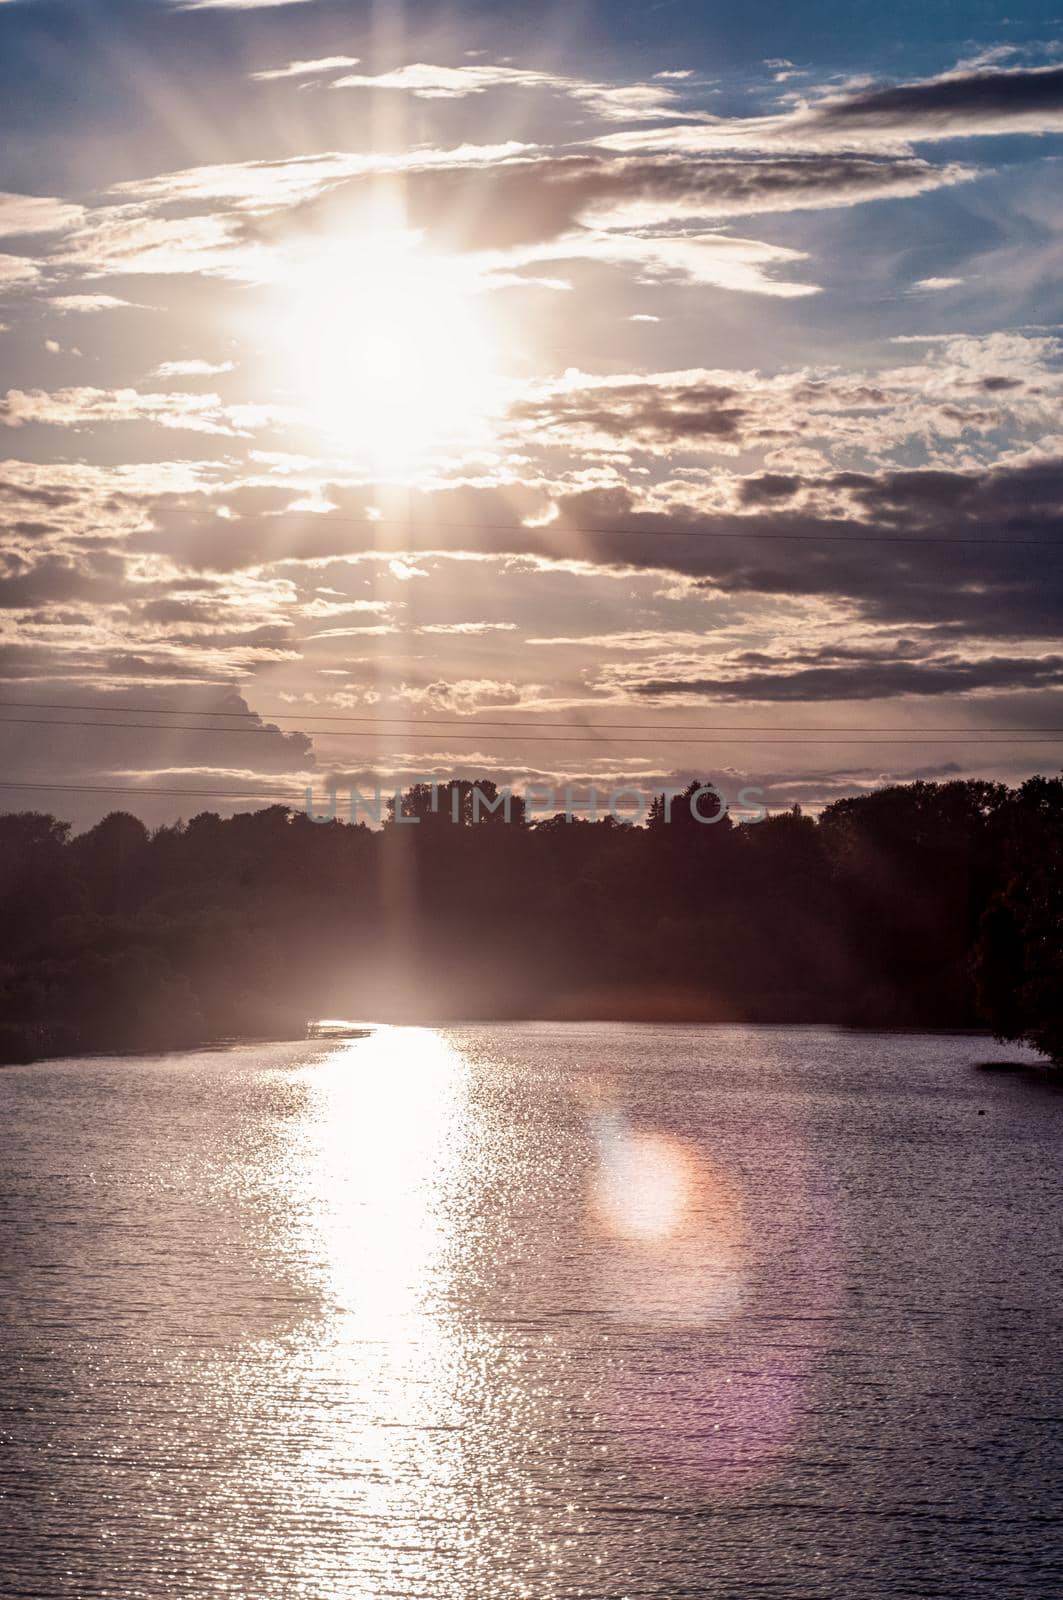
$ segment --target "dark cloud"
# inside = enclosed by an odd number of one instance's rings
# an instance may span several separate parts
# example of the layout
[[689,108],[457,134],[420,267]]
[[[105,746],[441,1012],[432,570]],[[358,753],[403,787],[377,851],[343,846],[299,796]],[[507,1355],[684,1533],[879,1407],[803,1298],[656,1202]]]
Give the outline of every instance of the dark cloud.
[[741,504],[752,507],[771,506],[795,497],[802,487],[802,478],[791,474],[764,473],[742,480],[739,492]]
[[934,131],[960,124],[967,132],[998,131],[1010,121],[1055,114],[1063,118],[1063,66],[1037,69],[1004,69],[958,72],[924,82],[872,88],[816,107],[806,123],[841,130],[897,131],[915,139],[921,126],[930,137]]
[[144,524],[129,536],[129,548],[141,553],[172,555],[186,569],[213,572],[230,572],[289,557],[308,559],[341,552],[351,542],[341,528],[321,517],[285,514],[293,493],[287,486],[235,486],[213,496],[206,493],[147,495],[140,500]]
[[745,439],[753,430],[755,397],[739,388],[710,382],[670,385],[638,380],[627,383],[551,394],[546,400],[535,399],[515,404],[510,413],[513,419],[567,432],[575,430],[652,444],[668,444],[714,440],[730,443]]
[[[579,449],[612,438],[651,452],[753,449],[789,440],[880,453],[896,450],[905,440],[935,434],[950,443],[961,430],[982,434],[1025,425],[1038,438],[1059,386],[1056,373],[1029,351],[1029,377],[960,366],[962,351],[948,376],[931,364],[884,371],[874,380],[855,375],[808,376],[801,373],[768,379],[754,373],[656,374],[607,381],[559,384],[543,388],[511,406],[508,419],[524,443],[538,436]],[[749,481],[742,494],[747,505],[783,492],[785,480],[777,475]],[[992,350],[978,349],[969,358],[987,365],[995,358]],[[998,397],[995,405],[986,403],[986,396]]]
[[9,480],[0,480],[0,497],[42,506],[49,508],[60,508],[70,505],[78,499],[76,491],[67,488],[55,487],[40,487]]
[[170,554],[175,560],[219,571],[335,556],[426,553],[537,557],[552,561],[580,561],[607,570],[630,568],[676,573],[720,594],[819,597],[850,603],[871,622],[967,627],[987,637],[1055,637],[1063,620],[1063,548],[1035,543],[1063,539],[1063,457],[977,471],[915,470],[812,475],[764,474],[736,480],[738,509],[717,511],[678,502],[659,512],[642,509],[635,491],[622,487],[550,495],[543,489],[488,490],[466,486],[403,494],[402,517],[373,521],[366,512],[377,500],[372,489],[326,488],[335,513],[252,514],[252,501],[237,515],[228,496],[164,497],[155,525],[134,536],[132,547]]
[[1043,689],[1063,684],[1063,655],[965,659],[957,657],[923,661],[888,659],[867,655],[862,663],[742,673],[714,679],[652,679],[627,687],[647,699],[697,695],[716,701],[813,702],[820,701],[871,700],[916,696],[965,695],[977,690]]
[[1034,135],[1063,131],[1063,66],[1009,68],[984,62],[967,64],[932,79],[893,85],[880,83],[840,92],[832,92],[780,114],[702,118],[668,127],[611,133],[597,140],[597,146],[621,152],[679,151],[692,155],[721,151],[798,151],[903,154],[921,142],[1016,134]]
[[[36,777],[75,782],[79,780],[127,782],[131,772],[154,776],[159,783],[167,771],[183,776],[190,770],[213,773],[300,773],[314,767],[312,739],[299,731],[285,732],[252,712],[241,692],[181,681],[191,677],[193,669],[129,652],[118,652],[94,663],[95,674],[133,681],[139,677],[170,680],[105,691],[75,676],[60,686],[52,676],[40,691],[40,712],[20,707],[5,714],[4,744],[5,774],[13,779]],[[25,652],[0,646],[0,676],[46,658],[38,651],[28,660]],[[65,701],[94,710],[63,712],[49,707]],[[32,690],[22,690],[19,699],[37,698]],[[109,722],[129,723],[131,728],[104,726]],[[31,719],[39,717],[52,725],[46,729]],[[216,721],[205,713],[226,713]]]
[[12,556],[0,557],[0,609],[26,609],[76,599],[111,603],[123,597],[123,564],[118,559],[101,556],[80,561],[58,554],[44,556],[33,564]]
[[[567,497],[560,503],[561,523],[586,530],[565,541],[559,529],[549,529],[555,549],[568,541],[571,552],[592,560],[655,567],[680,573],[709,588],[732,594],[821,596],[849,601],[869,620],[884,622],[961,623],[988,636],[1057,636],[1063,617],[1063,548],[1008,541],[1063,539],[1063,459],[975,472],[919,471],[829,475],[798,480],[806,503],[794,509],[787,503],[740,514],[707,514],[675,507],[664,513],[639,512],[628,491],[600,491]],[[629,530],[622,538],[605,530],[618,528]]]
[[664,156],[630,157],[597,152],[505,160],[488,167],[434,166],[400,175],[375,174],[350,180],[317,197],[269,219],[243,222],[244,237],[258,241],[294,227],[316,227],[330,233],[364,208],[369,214],[383,191],[399,193],[411,226],[427,231],[436,245],[461,250],[507,249],[557,239],[584,224],[595,212],[638,204],[659,213],[662,221],[674,215],[709,218],[856,204],[870,200],[922,193],[975,176],[972,170],[954,165],[945,168],[916,158],[850,156],[839,154],[749,158]]
[[840,473],[820,481],[833,488],[850,491],[863,513],[879,522],[910,531],[964,532],[992,537],[1063,537],[1063,458],[1049,458],[1014,467],[997,467],[978,472],[939,470],[898,471],[881,474]]

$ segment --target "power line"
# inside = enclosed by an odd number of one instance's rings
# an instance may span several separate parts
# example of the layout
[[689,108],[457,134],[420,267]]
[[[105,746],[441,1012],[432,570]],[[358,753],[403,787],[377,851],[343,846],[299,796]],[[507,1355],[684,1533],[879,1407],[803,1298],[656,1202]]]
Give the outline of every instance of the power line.
[[[419,535],[430,535],[437,530],[463,532],[515,532],[548,536],[552,533],[593,537],[672,538],[692,538],[757,542],[852,543],[1013,546],[1054,548],[1063,547],[1063,539],[1012,538],[995,536],[951,535],[833,534],[730,531],[697,528],[679,529],[603,527],[595,528],[557,523],[538,524],[436,521],[422,525],[409,518],[361,517],[336,516],[324,513],[304,513],[316,527],[327,525],[406,528]],[[269,526],[298,515],[288,512],[268,517]],[[487,552],[509,554],[516,552]]]
[[173,796],[189,796],[257,802],[270,801],[287,803],[283,794],[252,794],[204,789],[145,787],[37,782],[0,780],[0,790],[24,790],[48,792],[101,793],[132,795],[142,798],[150,798],[156,795]]
[[[909,745],[980,744],[983,748],[1000,745],[1063,743],[1063,735],[1051,734],[987,740],[978,732],[962,738],[913,737],[891,738],[839,735],[793,738],[790,730],[783,730],[780,735],[758,735],[701,739],[670,737],[623,739],[624,745],[644,745],[721,746],[756,743],[833,745],[848,744],[871,745]],[[0,718],[0,726],[23,726],[97,729],[233,736],[271,736],[274,731],[268,728],[201,727],[172,724],[113,722],[50,718]],[[365,730],[338,729],[329,731],[331,738],[403,740],[443,740],[448,737],[485,743],[516,743],[518,736],[507,734],[482,734],[476,731],[460,733],[451,731],[419,733],[407,730],[385,730],[378,734]],[[526,735],[524,743],[608,743],[608,739],[588,740],[585,735],[546,735]]]
[[[370,717],[310,712],[286,712],[225,711],[196,708],[91,705],[82,703],[61,703],[0,701],[0,708],[101,713],[113,712],[134,715],[202,716],[279,721],[349,723],[378,727],[385,723],[409,722],[414,726],[466,728],[473,732],[483,728],[506,727],[532,732],[544,728],[561,728],[579,733],[653,731],[663,728],[681,731],[725,733],[807,733],[854,734],[868,733],[967,734],[979,738],[986,734],[1063,734],[1063,728],[1024,726],[988,726],[976,729],[961,726],[908,728],[887,726],[878,727],[790,726],[653,722],[648,724],[620,722],[587,723],[516,720],[486,717],[476,724],[465,718],[394,716]],[[150,723],[128,725],[151,727]],[[312,734],[329,730],[308,730]]]

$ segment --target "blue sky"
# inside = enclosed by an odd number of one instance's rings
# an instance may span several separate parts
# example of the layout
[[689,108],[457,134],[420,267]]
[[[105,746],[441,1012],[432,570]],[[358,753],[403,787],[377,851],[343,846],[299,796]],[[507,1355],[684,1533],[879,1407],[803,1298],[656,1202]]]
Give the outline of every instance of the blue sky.
[[[470,771],[518,780],[667,782],[696,773],[763,785],[772,804],[816,804],[898,778],[974,774],[1014,779],[1058,765],[1058,745],[995,741],[1059,721],[1061,414],[1063,23],[1054,6],[709,4],[448,7],[228,0],[0,0],[0,480],[3,697],[36,704],[245,711],[257,737],[27,727],[6,732],[9,771],[26,780],[84,782],[79,820],[100,809],[88,786],[130,787],[152,820],[188,808],[150,791],[183,786],[284,794],[339,777]],[[498,720],[569,722],[587,738],[556,745],[503,731]],[[835,731],[820,744],[769,739],[778,724]],[[660,718],[659,741],[632,739],[646,718]]]

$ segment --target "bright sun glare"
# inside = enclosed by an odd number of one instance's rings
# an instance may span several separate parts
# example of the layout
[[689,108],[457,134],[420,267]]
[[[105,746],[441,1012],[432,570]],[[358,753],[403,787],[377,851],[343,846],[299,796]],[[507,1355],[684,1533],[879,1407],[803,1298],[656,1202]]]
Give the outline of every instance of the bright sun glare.
[[413,231],[375,231],[325,247],[322,253],[296,267],[294,299],[285,338],[300,403],[315,427],[334,438],[343,450],[377,468],[399,467],[425,452],[473,442],[480,436],[497,389],[491,337],[482,300],[459,262],[425,253]]

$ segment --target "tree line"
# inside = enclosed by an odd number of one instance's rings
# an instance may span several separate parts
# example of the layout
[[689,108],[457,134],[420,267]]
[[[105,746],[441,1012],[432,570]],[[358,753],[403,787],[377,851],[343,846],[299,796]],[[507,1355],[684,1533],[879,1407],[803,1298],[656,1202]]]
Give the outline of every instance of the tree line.
[[547,1018],[830,1023],[869,1027],[990,1028],[1000,1039],[1027,1039],[1057,1064],[1063,1062],[1063,780],[1036,777],[1015,789],[987,781],[916,782],[834,802],[816,819],[795,809],[750,826],[724,815],[706,826],[685,805],[656,802],[645,826],[554,817],[537,822],[472,807],[472,783],[408,789],[380,828],[310,817],[282,805],[225,818],[210,812],[150,832],[135,816],[116,811],[79,836],[54,816],[34,812],[0,815],[0,1060],[97,1050],[167,1049],[230,1037],[301,1035],[308,1017],[326,1015],[417,1021],[527,1017]]

